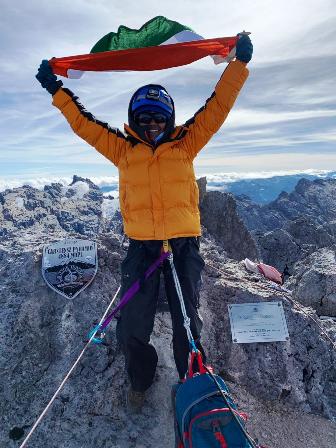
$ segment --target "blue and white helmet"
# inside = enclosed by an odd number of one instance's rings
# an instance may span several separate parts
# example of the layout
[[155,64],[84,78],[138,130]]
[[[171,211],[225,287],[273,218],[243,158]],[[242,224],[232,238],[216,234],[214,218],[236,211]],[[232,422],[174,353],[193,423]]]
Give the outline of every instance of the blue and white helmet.
[[137,132],[137,133],[141,138],[145,138],[144,135],[145,129],[137,125],[136,120],[136,115],[143,112],[157,112],[165,114],[167,117],[167,124],[165,130],[160,137],[160,142],[161,142],[170,136],[175,126],[175,112],[174,103],[171,97],[168,93],[165,88],[160,85],[151,84],[138,88],[138,90],[133,95],[130,101],[128,113],[129,123],[130,127]]
[[134,115],[139,109],[149,111],[160,109],[163,112],[168,115],[171,116],[174,110],[174,105],[172,99],[166,90],[162,86],[156,85],[148,85],[140,88],[135,92],[132,98],[131,103],[131,110]]

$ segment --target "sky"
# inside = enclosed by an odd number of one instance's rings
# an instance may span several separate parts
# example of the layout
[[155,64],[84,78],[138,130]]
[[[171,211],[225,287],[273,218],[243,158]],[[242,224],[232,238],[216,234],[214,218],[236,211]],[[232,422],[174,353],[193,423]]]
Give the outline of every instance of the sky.
[[[18,1],[0,0],[1,13],[0,18],[1,55],[0,62],[0,183],[8,180],[41,179],[54,179],[75,174],[90,178],[117,177],[117,170],[111,163],[73,133],[63,116],[51,104],[51,97],[37,82],[35,75],[42,59],[88,53],[94,44],[104,35],[123,25],[137,29],[153,17],[161,15],[189,26],[196,32],[206,38],[232,36],[243,30],[250,31],[254,49],[253,58],[249,65],[250,75],[225,123],[196,159],[195,170],[198,175],[213,173],[282,172],[336,169],[336,32],[336,2],[332,0],[293,0],[289,3],[270,0],[238,0],[234,2],[193,0],[161,2],[155,1],[59,0],[55,2],[40,0]],[[211,94],[227,64],[215,65],[210,57],[186,66],[153,72],[137,72],[87,73],[79,80],[62,79],[65,86],[74,92],[89,111],[99,119],[123,130],[130,97],[139,86],[150,82],[164,85],[175,101],[177,123],[181,124],[195,113]]]

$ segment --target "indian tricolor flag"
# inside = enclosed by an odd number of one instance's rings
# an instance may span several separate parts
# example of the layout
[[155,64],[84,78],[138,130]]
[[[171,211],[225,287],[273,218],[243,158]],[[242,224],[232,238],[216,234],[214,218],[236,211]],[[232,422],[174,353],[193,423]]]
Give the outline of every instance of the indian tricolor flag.
[[131,29],[125,26],[120,26],[117,33],[111,32],[100,39],[94,46],[89,54],[58,58],[54,58],[49,61],[55,74],[71,78],[79,78],[84,71],[144,71],[159,70],[188,64],[207,56],[212,56],[215,63],[228,62],[234,57],[237,37],[222,37],[210,39],[205,39],[186,26],[161,16],[158,16],[147,22],[138,30]]

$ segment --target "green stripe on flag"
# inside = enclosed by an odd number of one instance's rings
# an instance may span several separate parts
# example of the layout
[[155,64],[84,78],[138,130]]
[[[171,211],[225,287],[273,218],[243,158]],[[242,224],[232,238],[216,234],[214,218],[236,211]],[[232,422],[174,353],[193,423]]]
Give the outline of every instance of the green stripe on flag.
[[168,19],[162,16],[157,16],[144,24],[139,30],[132,29],[122,25],[118,29],[118,33],[111,32],[100,39],[93,47],[89,53],[96,53],[108,51],[154,46],[158,46],[180,32],[186,30],[193,31],[192,29],[177,22]]

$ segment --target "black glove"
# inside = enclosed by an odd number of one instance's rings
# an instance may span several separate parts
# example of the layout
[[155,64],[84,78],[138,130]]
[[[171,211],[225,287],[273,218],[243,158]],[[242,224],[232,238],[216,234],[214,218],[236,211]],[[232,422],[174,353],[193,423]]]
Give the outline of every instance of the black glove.
[[253,46],[251,41],[248,35],[246,34],[238,34],[238,40],[236,46],[236,59],[237,59],[243,62],[247,63],[251,60],[253,51]]
[[36,79],[41,83],[42,87],[46,89],[50,94],[54,95],[64,83],[60,80],[57,80],[57,76],[53,74],[51,67],[48,61],[49,60],[42,60],[40,66],[36,75]]

